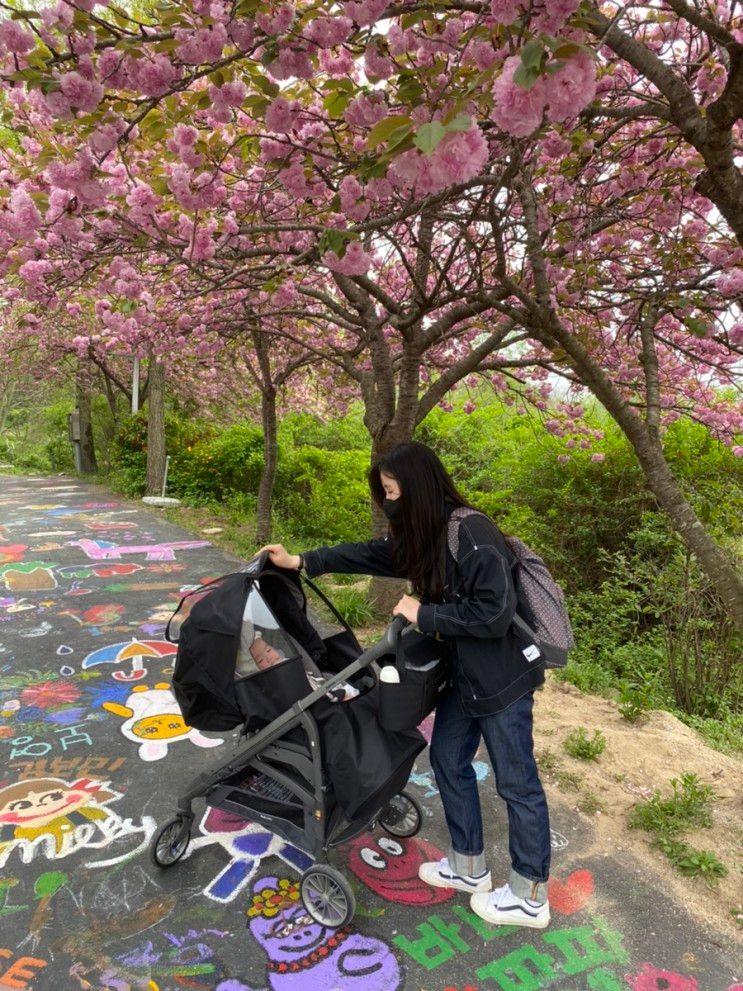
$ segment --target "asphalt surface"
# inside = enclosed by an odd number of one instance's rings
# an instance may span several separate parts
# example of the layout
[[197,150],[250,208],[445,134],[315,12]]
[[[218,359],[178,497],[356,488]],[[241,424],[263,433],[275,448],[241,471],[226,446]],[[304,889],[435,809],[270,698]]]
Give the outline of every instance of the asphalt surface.
[[[174,648],[164,640],[164,623],[184,589],[241,567],[232,557],[163,520],[156,509],[129,503],[73,479],[0,477],[0,988],[64,991],[179,991],[184,988],[234,991],[484,991],[585,991],[740,991],[743,968],[739,951],[700,928],[619,849],[613,857],[593,857],[591,828],[567,807],[553,806],[552,924],[546,931],[489,927],[470,912],[466,896],[428,888],[416,880],[419,862],[440,857],[447,844],[444,823],[425,752],[418,760],[408,787],[424,808],[423,828],[415,838],[395,840],[376,828],[331,855],[354,889],[358,910],[349,928],[334,931],[309,920],[295,894],[305,856],[258,825],[198,806],[191,844],[183,860],[164,871],[149,858],[152,836],[171,816],[185,784],[200,772],[226,762],[239,744],[235,733],[198,735],[166,727],[144,742],[131,729],[147,697],[155,713],[166,714]],[[478,765],[495,881],[507,875],[506,821],[485,759]]]

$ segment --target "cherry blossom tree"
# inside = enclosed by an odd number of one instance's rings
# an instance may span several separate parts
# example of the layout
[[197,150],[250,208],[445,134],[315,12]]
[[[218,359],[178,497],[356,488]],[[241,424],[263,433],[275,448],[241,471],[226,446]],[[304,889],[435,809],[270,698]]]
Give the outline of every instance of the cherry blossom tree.
[[[263,330],[292,339],[287,316],[318,330],[309,350],[339,367],[363,392],[375,454],[407,435],[452,385],[478,368],[491,367],[499,385],[507,375],[542,405],[551,373],[594,392],[625,430],[654,490],[743,626],[740,580],[699,526],[668,471],[660,441],[663,418],[690,410],[733,444],[741,422],[719,397],[719,386],[734,380],[742,283],[740,194],[741,26],[739,11],[722,5],[704,13],[680,0],[630,8],[572,0],[439,4],[430,9],[363,0],[321,9],[308,5],[202,2],[159,5],[156,16],[139,17],[114,7],[62,0],[37,16],[22,12],[0,26],[5,51],[5,118],[20,135],[18,148],[6,146],[10,195],[0,219],[1,270],[22,283],[29,298],[44,299],[65,264],[80,279],[105,256],[122,259],[138,247],[180,279],[188,274],[205,281],[213,313],[218,293],[235,294],[260,311]],[[135,317],[118,307],[106,320],[122,335],[139,334],[150,310],[133,299]],[[576,403],[566,403],[552,429],[577,428]],[[714,257],[699,256],[711,230]]]

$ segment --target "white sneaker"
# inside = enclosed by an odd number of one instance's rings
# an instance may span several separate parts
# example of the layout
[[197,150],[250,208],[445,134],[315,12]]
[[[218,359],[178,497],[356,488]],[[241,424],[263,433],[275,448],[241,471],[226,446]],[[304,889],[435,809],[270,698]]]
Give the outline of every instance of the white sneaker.
[[491,873],[487,871],[476,877],[456,874],[450,866],[446,857],[439,861],[423,863],[419,868],[418,875],[423,881],[432,886],[444,888],[451,888],[472,893],[479,892],[489,892],[491,887]]
[[529,899],[518,898],[511,890],[508,883],[486,894],[476,893],[470,898],[470,906],[472,911],[485,920],[493,924],[515,925],[539,929],[546,928],[550,922],[549,901],[535,902]]

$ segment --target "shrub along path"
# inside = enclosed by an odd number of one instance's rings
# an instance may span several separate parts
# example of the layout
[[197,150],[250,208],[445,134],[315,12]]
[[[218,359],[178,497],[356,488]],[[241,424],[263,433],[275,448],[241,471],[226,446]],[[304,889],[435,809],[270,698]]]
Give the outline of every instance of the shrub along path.
[[[0,988],[172,991],[185,987],[230,991],[319,989],[345,991],[409,991],[457,989],[636,991],[727,991],[740,979],[728,931],[697,923],[682,904],[684,894],[622,846],[622,835],[603,835],[604,816],[590,818],[574,809],[581,799],[603,801],[646,778],[626,750],[619,772],[610,761],[643,727],[620,731],[605,712],[606,751],[598,758],[601,778],[578,781],[576,793],[563,791],[576,764],[562,749],[563,711],[576,710],[575,724],[594,730],[581,696],[550,686],[539,698],[538,748],[547,780],[561,776],[562,795],[551,785],[554,849],[551,928],[543,932],[488,928],[470,913],[465,897],[425,888],[415,880],[420,860],[440,856],[446,842],[438,799],[425,754],[418,762],[408,788],[423,805],[423,827],[418,837],[397,840],[375,829],[331,855],[355,888],[358,910],[349,931],[332,931],[309,920],[296,898],[296,854],[258,826],[198,812],[193,845],[184,861],[165,872],[151,864],[147,847],[157,825],[166,821],[185,782],[231,754],[237,734],[196,736],[180,727],[165,694],[174,657],[163,637],[165,621],[183,588],[237,568],[235,559],[151,511],[70,478],[0,479],[0,914]],[[505,819],[486,762],[478,760],[496,880],[503,878],[507,862]],[[147,701],[155,733],[138,736],[133,723]],[[679,737],[679,770],[695,770],[683,761],[688,740]]]

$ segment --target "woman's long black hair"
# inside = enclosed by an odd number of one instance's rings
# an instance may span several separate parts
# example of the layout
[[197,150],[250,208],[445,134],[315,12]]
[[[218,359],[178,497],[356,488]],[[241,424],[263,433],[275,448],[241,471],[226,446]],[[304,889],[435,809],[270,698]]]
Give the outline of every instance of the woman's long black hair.
[[373,466],[369,474],[369,484],[374,501],[381,507],[386,495],[379,475],[383,472],[396,480],[400,488],[403,509],[399,522],[391,523],[389,530],[392,541],[393,558],[399,574],[409,578],[415,594],[434,601],[440,600],[444,594],[447,529],[447,504],[454,506],[470,506],[458,490],[437,455],[424,444],[413,441],[397,445]]

